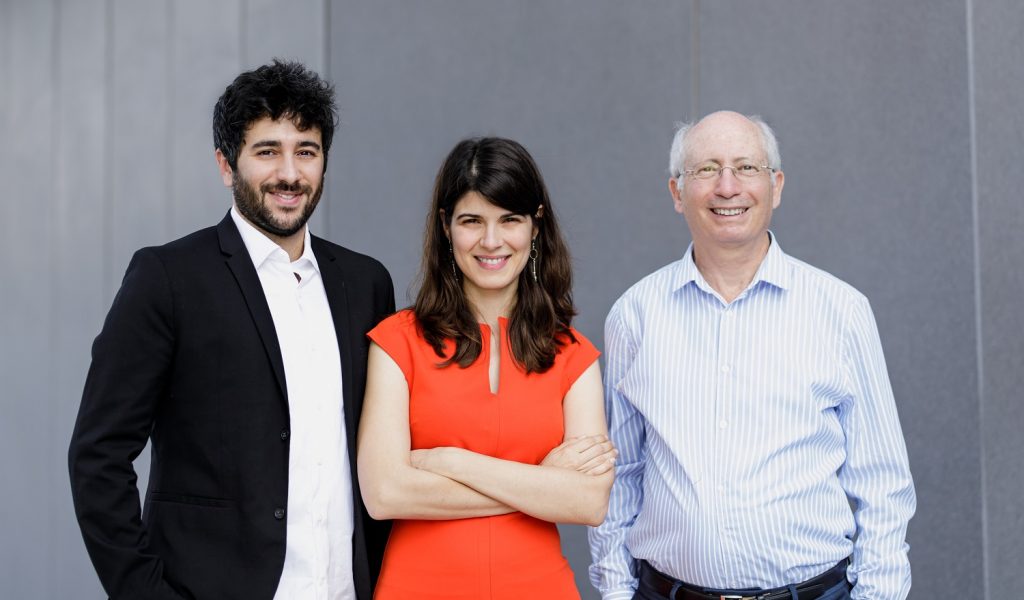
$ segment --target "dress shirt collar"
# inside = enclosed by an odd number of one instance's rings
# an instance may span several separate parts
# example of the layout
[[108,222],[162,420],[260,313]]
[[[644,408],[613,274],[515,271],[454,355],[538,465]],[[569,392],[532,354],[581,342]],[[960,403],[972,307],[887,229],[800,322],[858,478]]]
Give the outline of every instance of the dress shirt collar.
[[[295,263],[297,268],[304,270],[303,267],[310,266],[312,270],[319,274],[320,270],[311,246],[311,235],[307,224],[304,228],[303,254],[295,261],[291,261],[287,254],[279,245],[257,229],[240,215],[236,208],[233,204],[229,212],[240,234],[257,272],[264,263],[276,255],[282,258],[287,263]],[[305,278],[304,273],[300,270],[300,274]]]
[[[790,288],[791,273],[786,257],[773,233],[769,231],[770,244],[766,254],[747,289],[752,289],[761,282],[771,285],[784,290]],[[679,264],[676,283],[672,289],[679,290],[691,283],[709,293],[713,293],[712,289],[698,269],[693,257],[693,243],[691,242]]]

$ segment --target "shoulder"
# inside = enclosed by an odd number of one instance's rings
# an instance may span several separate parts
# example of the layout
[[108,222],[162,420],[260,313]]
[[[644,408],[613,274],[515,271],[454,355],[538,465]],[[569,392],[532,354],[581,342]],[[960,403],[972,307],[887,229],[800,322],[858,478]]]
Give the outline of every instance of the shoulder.
[[820,298],[824,302],[840,307],[848,306],[854,304],[867,303],[867,297],[853,286],[833,274],[786,254],[784,259],[792,277],[792,286],[794,290]]
[[417,327],[417,322],[413,309],[407,308],[399,311],[382,320],[378,326],[382,326],[393,329],[411,330],[415,331]]
[[163,244],[144,247],[137,250],[132,257],[127,270],[128,274],[133,274],[144,279],[155,277],[168,277],[175,280],[188,277],[199,266],[210,263],[211,259],[221,255],[215,226],[209,227]]
[[148,254],[156,256],[163,260],[172,261],[187,259],[200,254],[218,251],[219,245],[217,227],[207,227],[166,243],[147,247],[140,249],[136,254]]
[[384,319],[368,333],[369,338],[381,348],[403,371],[408,382],[412,382],[413,376],[417,369],[424,365],[437,363],[436,360],[422,360],[422,358],[432,356],[432,349],[422,336],[417,325],[417,320],[412,310],[404,309]]
[[561,373],[562,387],[562,395],[566,393],[579,376],[599,358],[601,352],[584,335],[574,328],[569,329],[573,339],[569,339],[568,335],[562,336],[563,343],[559,345],[554,364],[555,372]]
[[569,327],[569,335],[561,335],[560,338],[564,346],[569,346],[594,347],[593,343],[577,329],[573,327]]
[[419,332],[418,325],[414,312],[410,309],[403,309],[381,320],[373,329],[370,333],[371,337],[378,342],[385,337],[391,338],[398,337],[409,339],[418,338],[422,337]]
[[628,288],[616,301],[612,306],[607,318],[606,324],[615,321],[631,321],[642,318],[645,313],[665,305],[679,286],[683,259],[680,259],[666,265],[647,275]]
[[679,281],[679,274],[682,264],[682,260],[677,260],[662,267],[644,277],[631,286],[621,295],[616,304],[641,304],[655,302],[660,298],[672,293]]

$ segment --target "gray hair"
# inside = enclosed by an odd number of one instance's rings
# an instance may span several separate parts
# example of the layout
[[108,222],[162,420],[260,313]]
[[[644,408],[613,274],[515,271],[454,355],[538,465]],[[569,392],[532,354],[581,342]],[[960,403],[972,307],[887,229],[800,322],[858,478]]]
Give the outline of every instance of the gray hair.
[[[692,121],[688,122],[677,123],[677,129],[671,145],[670,154],[669,172],[673,179],[678,178],[683,172],[687,149],[687,136],[697,122]],[[781,170],[782,165],[778,142],[772,129],[759,115],[743,115],[749,120],[758,126],[762,142],[763,150],[769,167],[777,171]]]

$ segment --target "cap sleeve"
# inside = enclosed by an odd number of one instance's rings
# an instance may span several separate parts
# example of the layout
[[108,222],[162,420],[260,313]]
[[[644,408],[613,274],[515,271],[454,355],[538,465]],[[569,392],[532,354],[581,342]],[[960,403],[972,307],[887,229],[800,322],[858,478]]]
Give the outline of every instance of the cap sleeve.
[[412,345],[416,336],[415,315],[409,310],[403,310],[383,320],[366,335],[379,346],[392,358],[402,371],[411,388],[413,378]]
[[589,368],[601,354],[597,349],[588,339],[575,329],[571,329],[573,335],[576,339],[575,343],[570,341],[567,345],[563,346],[559,353],[559,360],[563,362],[562,377],[562,395],[568,392],[577,379]]

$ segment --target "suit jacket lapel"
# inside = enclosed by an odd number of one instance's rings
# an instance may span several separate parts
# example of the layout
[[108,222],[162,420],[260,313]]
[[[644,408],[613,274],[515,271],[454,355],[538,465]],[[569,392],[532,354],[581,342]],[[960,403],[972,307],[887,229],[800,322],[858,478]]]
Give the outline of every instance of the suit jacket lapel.
[[319,266],[335,329],[341,361],[343,397],[343,408],[346,424],[346,434],[350,457],[354,456],[356,433],[355,401],[352,397],[352,380],[354,376],[352,365],[352,332],[349,318],[350,313],[347,294],[346,275],[336,256],[317,238],[311,237],[313,250]]
[[281,350],[270,310],[258,275],[238,230],[231,218],[229,213],[217,226],[221,249],[226,258],[226,263],[240,288],[274,371],[275,377],[283,397],[287,400],[287,390]]

